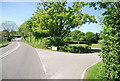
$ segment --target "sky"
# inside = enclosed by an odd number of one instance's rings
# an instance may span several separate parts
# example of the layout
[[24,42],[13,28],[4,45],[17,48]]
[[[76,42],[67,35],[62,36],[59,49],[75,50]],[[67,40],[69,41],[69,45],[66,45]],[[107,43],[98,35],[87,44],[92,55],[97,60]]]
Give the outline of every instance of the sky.
[[[2,13],[0,13],[0,20],[2,17],[2,21],[1,19],[0,22],[3,21],[12,21],[16,22],[16,23],[18,26],[24,22],[25,21],[31,18],[33,13],[35,13],[36,8],[37,4],[37,2],[4,2],[6,1],[0,3],[0,11],[1,9]],[[95,33],[100,31],[101,29],[102,31],[102,27],[98,24],[100,23],[95,24],[91,23],[92,24],[85,24],[78,29],[78,28],[74,30],[79,30],[83,32],[90,32],[88,31],[93,32]],[[83,8],[83,12],[88,13],[91,15],[95,15],[95,16],[98,20],[98,16],[102,16],[99,14],[103,11],[95,11],[93,8],[85,7]],[[70,5],[69,3],[68,5]]]

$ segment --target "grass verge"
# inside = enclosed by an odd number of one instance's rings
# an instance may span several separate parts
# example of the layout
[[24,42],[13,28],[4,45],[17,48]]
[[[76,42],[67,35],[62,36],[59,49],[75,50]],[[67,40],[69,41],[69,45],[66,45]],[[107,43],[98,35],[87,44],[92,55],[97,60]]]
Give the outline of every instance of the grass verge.
[[[92,44],[91,48],[92,47],[95,48],[99,48],[103,47],[99,44]],[[81,45],[82,46],[86,46],[88,44],[68,44],[72,46],[77,46]]]
[[103,79],[104,74],[102,73],[103,71],[103,67],[102,69],[103,62],[102,61],[98,63],[89,68],[86,73],[85,79]]
[[21,41],[30,45],[35,48],[40,48],[40,44],[39,44],[35,42],[34,43],[32,42],[28,42],[23,40]]
[[92,46],[90,47],[97,48],[101,48],[103,46],[99,44],[92,44]]
[[2,47],[7,46],[10,42],[9,41],[5,41],[5,42],[0,43],[0,47]]
[[[44,48],[44,46],[39,42],[40,43],[36,42],[29,42],[22,40],[23,42],[28,44],[35,48],[38,48],[47,50],[56,51],[51,49],[53,48],[46,49],[48,48]],[[87,52],[84,54],[88,53],[93,53],[98,52],[96,50],[92,49],[91,48],[90,52]],[[73,44],[69,46],[77,46],[81,45],[82,46],[86,46],[86,44],[84,44],[80,45],[82,44],[77,45]],[[70,52],[63,51],[59,50],[56,50],[59,52],[72,53]],[[74,52],[77,54],[82,54],[84,53],[78,53]]]

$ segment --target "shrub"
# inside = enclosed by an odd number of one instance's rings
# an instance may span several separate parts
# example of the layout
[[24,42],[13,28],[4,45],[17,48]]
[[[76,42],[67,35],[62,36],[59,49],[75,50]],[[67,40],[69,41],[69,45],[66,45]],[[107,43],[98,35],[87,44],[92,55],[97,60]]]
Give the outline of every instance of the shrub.
[[61,51],[73,53],[87,53],[91,52],[91,49],[87,46],[72,46],[66,45],[64,46],[60,46],[59,52],[60,51]]
[[[105,75],[105,79],[109,80],[113,79],[113,81],[120,81],[120,13],[119,8],[120,10],[120,4],[118,10],[117,8],[111,9],[112,8],[114,7],[112,5],[109,9],[113,10],[114,11],[108,11],[111,12],[108,16],[108,13],[107,16],[104,17],[103,23],[105,26],[104,25],[103,30],[101,34],[102,34],[102,56],[103,64],[104,64],[103,66]],[[117,7],[118,7],[115,3],[112,4]],[[117,9],[115,10],[113,9]]]
[[46,48],[51,46],[51,40],[50,42],[49,38],[43,38],[40,45],[41,45],[42,48]]
[[47,48],[53,46],[57,46],[57,47],[65,45],[65,42],[60,38],[62,37],[45,37],[47,38],[43,38],[41,44],[43,48]]

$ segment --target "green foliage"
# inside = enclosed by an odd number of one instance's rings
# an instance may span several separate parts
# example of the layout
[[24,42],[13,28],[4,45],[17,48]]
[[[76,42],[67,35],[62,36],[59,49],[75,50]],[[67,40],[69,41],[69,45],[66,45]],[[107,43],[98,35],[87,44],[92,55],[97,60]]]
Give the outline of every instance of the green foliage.
[[[31,27],[32,29],[33,24],[31,19],[28,20],[24,22],[24,23],[19,26],[18,31],[22,38],[24,40],[28,42],[31,42],[33,38],[34,40],[36,36],[37,39],[36,34],[33,33]],[[39,36],[38,34],[37,36]],[[35,35],[35,36],[34,37],[34,35]]]
[[[119,5],[118,5],[115,3],[110,3],[114,5],[110,5],[109,10],[108,8],[108,12],[106,12],[106,15],[103,21],[103,23],[105,26],[102,33],[103,35],[103,44],[102,51],[103,49],[102,53],[104,54],[102,54],[104,65],[104,67],[106,75],[105,77],[108,79],[111,79],[120,80],[120,24],[117,23],[120,23],[120,17],[119,13],[120,11],[118,9],[120,9],[120,2]],[[117,8],[112,8],[112,6],[116,6],[117,7]],[[119,6],[119,8],[118,7],[117,6]]]
[[43,38],[41,43],[42,47],[47,48],[53,46],[57,46],[57,47],[65,45],[65,42],[60,38],[62,37],[45,37],[47,38]]
[[[105,2],[91,3],[90,6],[94,6],[97,9],[98,6],[100,10],[101,8],[107,10],[103,13],[104,17],[102,20],[103,29],[102,34],[102,56],[101,56],[103,59],[103,65],[105,77],[103,77],[107,80],[113,79],[115,81],[120,80],[120,1],[116,2]],[[97,7],[96,5],[97,3]]]
[[12,21],[4,21],[6,22],[2,22],[1,27],[2,29],[1,34],[3,42],[5,40],[11,41],[12,37],[13,39],[16,34],[16,31],[17,27],[16,23]]
[[82,43],[83,44],[88,44],[89,45],[93,43],[98,43],[98,41],[100,38],[99,39],[99,34],[98,33],[94,34],[95,33],[89,32],[85,33],[78,30],[73,30],[75,31],[71,31],[68,36],[64,39],[66,42],[73,43],[74,45],[74,43],[78,44]]
[[59,52],[60,51],[68,52],[73,53],[90,53],[91,51],[91,49],[87,46],[76,46],[66,45],[64,46],[60,46]]
[[81,32],[79,30],[75,30],[70,33],[70,37],[71,37],[73,41],[78,41],[78,36],[77,35]]
[[[23,23],[19,28],[19,32],[23,39],[24,40],[28,42],[37,42],[42,46],[45,48],[47,48],[49,46],[60,46],[64,45],[64,40],[65,38],[71,30],[72,29],[79,27],[88,22],[91,22],[96,23],[94,16],[92,16],[86,13],[82,13],[82,7],[83,7],[88,4],[87,3],[81,2],[74,2],[71,6],[67,6],[67,0],[60,2],[42,2],[38,3],[38,5],[36,11],[31,18]],[[67,40],[70,38],[66,39]],[[79,39],[78,37],[77,39]]]
[[69,39],[70,37],[72,41],[84,41],[85,39],[85,33],[78,30],[73,30],[75,31],[70,32]]
[[8,40],[10,37],[10,32],[6,30],[2,30],[4,31],[1,31],[2,40]]
[[93,43],[97,43],[98,41],[97,37],[99,37],[97,35],[91,32],[87,32],[85,35],[86,41],[88,45],[91,45]]
[[11,42],[7,41],[3,40],[5,41],[0,41],[0,47],[3,47],[9,44]]
[[44,2],[38,3],[38,5],[35,15],[34,13],[32,18],[33,22],[33,26],[32,28],[33,32],[35,32],[39,33],[44,32],[49,33],[49,36],[54,37],[63,37],[61,38],[65,37],[70,30],[74,28],[79,27],[87,22],[96,22],[93,16],[91,16],[86,13],[82,13],[82,12],[81,8],[87,4],[83,2],[74,2],[72,6],[67,7],[67,2],[65,1],[66,2],[62,1],[64,2]]

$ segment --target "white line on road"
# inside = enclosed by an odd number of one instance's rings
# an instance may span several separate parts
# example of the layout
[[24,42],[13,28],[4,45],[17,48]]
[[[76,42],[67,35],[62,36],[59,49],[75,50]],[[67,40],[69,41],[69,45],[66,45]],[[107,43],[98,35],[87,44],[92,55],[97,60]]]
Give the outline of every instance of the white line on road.
[[42,64],[42,66],[46,76],[46,79],[48,79],[48,77],[46,69],[40,56],[39,53],[35,47],[35,49],[39,57]]
[[99,61],[92,64],[85,69],[84,70],[82,74],[81,80],[82,78],[82,80],[85,79],[85,74],[88,69],[92,66],[101,61],[100,59]]
[[1,55],[0,58],[1,59],[13,52],[19,48],[20,46],[19,42],[16,43],[19,45],[16,45],[18,46],[13,49]]

